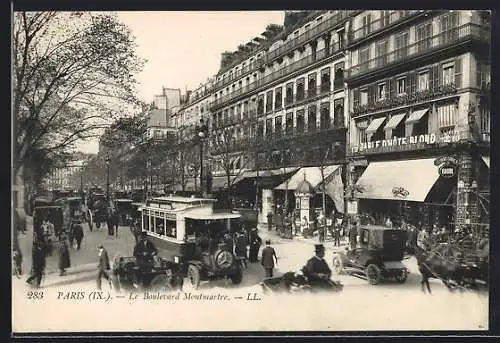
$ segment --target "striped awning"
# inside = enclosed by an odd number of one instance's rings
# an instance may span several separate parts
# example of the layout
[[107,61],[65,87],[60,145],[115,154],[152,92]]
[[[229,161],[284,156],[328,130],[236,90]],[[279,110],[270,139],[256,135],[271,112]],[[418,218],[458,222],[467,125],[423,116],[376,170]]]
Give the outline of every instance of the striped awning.
[[405,122],[407,124],[415,123],[416,122],[420,121],[425,114],[429,111],[429,108],[425,109],[415,111],[412,113],[410,115]]
[[391,129],[391,130],[396,128],[400,123],[404,117],[405,117],[406,113],[401,113],[403,114],[399,114],[392,116],[384,128],[386,130]]
[[387,118],[383,117],[385,118],[377,118],[373,119],[369,125],[366,130],[366,133],[372,133],[376,132],[385,120]]

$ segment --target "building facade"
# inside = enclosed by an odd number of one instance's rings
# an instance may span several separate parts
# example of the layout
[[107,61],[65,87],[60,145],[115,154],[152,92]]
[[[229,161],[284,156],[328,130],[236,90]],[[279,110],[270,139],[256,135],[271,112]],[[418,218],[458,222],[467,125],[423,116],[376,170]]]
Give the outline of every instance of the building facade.
[[346,78],[349,95],[349,146],[347,152],[349,163],[349,194],[365,221],[383,223],[389,215],[394,222],[404,219],[419,227],[440,227],[456,222],[458,226],[477,224],[483,225],[489,222],[489,156],[490,114],[489,95],[490,73],[490,39],[491,29],[489,13],[484,11],[364,11],[353,17],[348,46],[350,65]]
[[[308,11],[294,24],[262,33],[265,39],[259,38],[239,47],[237,53],[223,53],[225,61],[218,74],[188,96],[173,119],[181,140],[205,146],[203,159],[211,171],[215,188],[231,188],[233,192],[248,196],[253,194],[262,212],[272,209],[275,202],[286,203],[290,211],[294,206],[293,192],[299,174],[311,183],[315,192],[328,194],[329,211],[345,212],[337,193],[326,191],[330,183],[340,184],[344,193],[340,195],[349,212],[380,217],[394,212],[414,222],[418,217],[428,225],[440,225],[448,220],[481,224],[486,221],[485,205],[477,199],[488,201],[489,129],[490,107],[489,93],[490,71],[490,12],[484,11],[372,10],[362,11]],[[204,124],[209,126],[208,138],[197,140],[198,128]],[[410,179],[423,181],[413,185],[407,184]],[[311,206],[320,207],[317,199]]]
[[74,175],[78,174],[79,175],[81,174],[84,167],[84,163],[83,159],[82,161],[76,161],[68,165],[60,167],[55,169],[45,178],[44,183],[44,188],[51,190],[60,190],[71,189],[76,190],[80,188],[80,183],[75,184],[74,179]]

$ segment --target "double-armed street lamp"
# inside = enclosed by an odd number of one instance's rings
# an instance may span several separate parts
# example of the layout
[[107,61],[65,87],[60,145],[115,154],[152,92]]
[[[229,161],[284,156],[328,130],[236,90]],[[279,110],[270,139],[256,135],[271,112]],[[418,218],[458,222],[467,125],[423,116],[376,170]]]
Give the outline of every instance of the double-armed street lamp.
[[109,173],[110,175],[109,171],[111,160],[109,156],[109,154],[108,153],[105,161],[107,169],[107,173],[106,190],[106,194],[108,201],[110,198],[110,189]]
[[206,197],[207,195],[207,190],[203,181],[204,172],[203,159],[203,143],[205,138],[208,137],[208,127],[205,123],[202,117],[200,120],[200,124],[196,127],[196,131],[197,137],[199,141],[200,151],[200,186],[202,197]]

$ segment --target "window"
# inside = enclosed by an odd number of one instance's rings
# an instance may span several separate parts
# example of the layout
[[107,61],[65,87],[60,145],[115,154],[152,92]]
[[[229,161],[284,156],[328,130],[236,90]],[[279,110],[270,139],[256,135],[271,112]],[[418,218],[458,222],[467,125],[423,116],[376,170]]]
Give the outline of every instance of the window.
[[271,134],[273,131],[273,125],[272,118],[268,118],[266,121],[266,136],[272,135]]
[[386,98],[386,83],[382,83],[377,86],[377,98],[378,100],[382,100]]
[[317,125],[316,120],[316,106],[314,105],[308,107],[308,131],[312,131],[316,130]]
[[290,112],[286,114],[286,121],[285,125],[286,135],[292,135],[293,133],[293,112]]
[[429,73],[426,71],[427,72],[423,72],[419,73],[418,78],[418,91],[422,91],[430,89],[429,88]]
[[438,126],[443,133],[446,129],[453,128],[457,123],[457,105],[454,103],[450,104],[442,105],[437,107],[438,117]]
[[320,86],[321,92],[329,92],[330,90],[330,68],[328,67],[321,70],[321,88]]
[[334,126],[337,127],[344,127],[344,99],[342,98],[340,99],[335,99],[334,102]]
[[273,91],[271,90],[266,93],[266,112],[268,112],[272,111],[273,99]]
[[329,102],[327,102],[321,104],[320,113],[320,128],[322,129],[326,129],[330,128],[330,113]]
[[382,42],[377,43],[376,48],[376,54],[377,56],[376,63],[378,67],[385,66],[387,63],[387,57],[388,57],[387,53],[388,41],[384,41]]
[[359,64],[361,64],[366,63],[369,59],[369,47],[366,47],[366,48],[359,50]]
[[156,218],[153,218],[155,223],[154,228],[155,226],[155,233],[159,235],[165,235],[164,219],[162,218],[154,217]]
[[166,220],[166,233],[165,233],[167,237],[176,238],[177,238],[176,221]]
[[282,116],[278,116],[276,117],[275,118],[275,132],[278,136],[279,135],[282,133]]
[[441,33],[441,44],[444,44],[452,42],[458,38],[458,30],[457,30],[459,19],[458,12],[454,11],[455,12],[448,13],[442,16],[439,21]]
[[362,144],[367,142],[367,137],[366,128],[358,128],[358,144]]
[[308,96],[311,97],[315,96],[316,94],[316,73],[315,73],[308,75]]
[[396,60],[398,60],[403,59],[407,57],[408,45],[408,32],[403,32],[405,33],[398,34],[395,39],[395,56]]
[[389,10],[385,10],[381,11],[381,16],[382,26],[384,27],[389,25],[390,23],[390,19],[391,15]]
[[290,83],[286,85],[286,89],[285,104],[288,105],[292,103],[293,101],[293,83]]
[[401,79],[397,79],[396,84],[397,82],[397,94],[399,95],[406,94],[406,78],[399,78]]
[[263,114],[264,112],[264,95],[259,95],[258,102],[257,110],[258,114]]
[[275,90],[275,109],[278,110],[282,108],[282,88],[280,87]]
[[304,91],[305,93],[304,82],[305,82],[304,78],[301,78],[297,80],[296,95],[297,102],[304,99]]
[[299,133],[304,131],[305,124],[304,111],[305,110],[298,110],[296,114],[296,124],[297,132],[299,132]]
[[371,32],[371,15],[369,14],[367,15],[365,15],[362,19],[362,26],[363,24],[362,31],[362,35],[363,37],[367,35]]
[[367,89],[364,89],[360,90],[360,104],[361,106],[369,104],[368,103],[368,91]]
[[417,27],[416,35],[416,39],[418,43],[418,48],[417,48],[419,52],[428,50],[431,47],[432,43],[432,22],[427,22]]
[[443,65],[442,73],[443,77],[442,79],[443,81],[443,85],[447,85],[455,83],[454,82],[454,64],[446,64],[448,65]]

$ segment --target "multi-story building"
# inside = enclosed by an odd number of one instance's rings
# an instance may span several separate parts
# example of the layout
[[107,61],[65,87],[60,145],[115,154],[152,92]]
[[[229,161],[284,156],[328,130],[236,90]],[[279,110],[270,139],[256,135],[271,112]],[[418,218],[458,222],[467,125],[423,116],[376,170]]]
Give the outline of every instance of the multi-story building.
[[[256,194],[256,202],[262,199],[262,212],[268,212],[273,201],[290,197],[300,181],[307,179],[315,191],[324,187],[329,195],[327,210],[343,211],[343,200],[350,198],[348,209],[361,213],[404,213],[408,219],[418,218],[430,225],[445,222],[447,217],[467,218],[473,222],[480,220],[478,213],[473,219],[467,212],[482,206],[477,200],[471,208],[472,193],[482,196],[488,188],[489,142],[489,102],[490,34],[489,11],[370,10],[366,11],[309,11],[294,25],[262,33],[265,39],[258,38],[239,47],[236,53],[224,53],[220,71],[206,84],[191,94],[174,120],[184,139],[194,141],[201,118],[210,128],[205,159],[210,161],[215,188],[228,188],[228,175],[234,192],[241,194]],[[339,189],[346,188],[348,198],[338,194]],[[295,202],[287,199],[290,210]],[[312,206],[320,207],[318,197]]]
[[84,165],[84,160],[80,161],[76,161],[70,164],[56,168],[45,178],[44,183],[44,187],[48,189],[57,189],[61,190],[66,189],[80,189],[80,183],[74,183],[74,175],[76,174],[81,175]]
[[489,165],[490,105],[489,99],[490,71],[490,13],[486,11],[445,11],[409,10],[396,11],[384,10],[380,11],[364,11],[351,18],[351,29],[348,35],[349,69],[346,77],[349,95],[349,142],[348,151],[351,195],[361,214],[369,214],[381,223],[390,215],[393,221],[404,217],[415,225],[440,226],[454,222],[460,225],[488,222]]

